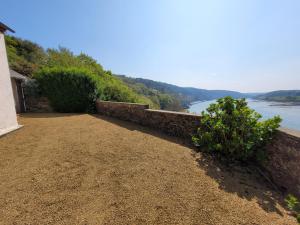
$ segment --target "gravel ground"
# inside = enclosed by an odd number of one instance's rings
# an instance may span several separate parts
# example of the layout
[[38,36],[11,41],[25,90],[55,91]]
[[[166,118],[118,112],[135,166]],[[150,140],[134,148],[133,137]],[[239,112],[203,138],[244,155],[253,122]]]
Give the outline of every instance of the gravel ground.
[[194,224],[216,224],[225,225],[246,224],[257,225],[296,224],[295,220],[282,207],[282,198],[267,185],[262,178],[257,176],[249,169],[237,168],[229,169],[181,144],[177,140],[140,126],[110,118],[81,114],[24,114],[19,117],[19,122],[25,126],[21,129],[0,138],[0,224],[28,224],[32,225],[57,224],[80,224],[84,225],[115,224]]

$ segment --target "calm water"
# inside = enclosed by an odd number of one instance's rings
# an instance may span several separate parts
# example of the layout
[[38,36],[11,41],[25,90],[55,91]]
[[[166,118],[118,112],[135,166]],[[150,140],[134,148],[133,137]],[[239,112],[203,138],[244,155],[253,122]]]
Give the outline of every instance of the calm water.
[[[280,115],[283,120],[281,124],[283,128],[284,127],[289,128],[297,130],[300,130],[300,106],[282,106],[275,102],[270,102],[251,100],[253,99],[247,99],[249,107],[255,110],[261,114],[262,114],[263,118],[268,118],[272,117],[276,115]],[[210,104],[216,102],[213,100],[211,101],[206,101],[197,103],[192,105],[189,109],[190,112],[195,113],[200,113],[207,108]]]

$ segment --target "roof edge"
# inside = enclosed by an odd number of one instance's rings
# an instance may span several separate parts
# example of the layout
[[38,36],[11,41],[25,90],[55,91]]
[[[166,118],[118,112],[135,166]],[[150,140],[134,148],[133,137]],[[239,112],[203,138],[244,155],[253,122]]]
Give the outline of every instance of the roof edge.
[[15,31],[6,25],[1,22],[0,23],[0,31],[4,33],[4,32],[8,30],[9,31],[13,33],[15,33]]

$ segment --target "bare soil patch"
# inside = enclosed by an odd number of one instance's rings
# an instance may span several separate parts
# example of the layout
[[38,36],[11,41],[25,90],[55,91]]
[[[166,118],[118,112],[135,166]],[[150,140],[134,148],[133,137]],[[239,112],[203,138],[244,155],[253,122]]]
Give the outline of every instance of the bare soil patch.
[[72,114],[25,114],[20,116],[19,122],[25,126],[19,130],[0,138],[0,224],[28,224],[32,225],[53,224],[79,224],[83,225],[114,224],[218,224],[222,225],[249,224],[283,225],[296,224],[295,219],[287,214],[281,205],[282,197],[268,186],[261,177],[255,175],[252,171],[241,168],[230,169],[222,167],[212,160],[182,145],[174,138],[170,138],[158,132],[133,124],[99,116]]

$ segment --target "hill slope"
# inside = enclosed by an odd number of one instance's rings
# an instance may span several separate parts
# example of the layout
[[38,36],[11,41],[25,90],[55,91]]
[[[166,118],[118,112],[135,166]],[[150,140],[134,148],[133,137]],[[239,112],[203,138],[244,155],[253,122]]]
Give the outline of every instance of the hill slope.
[[270,101],[287,102],[295,102],[300,103],[300,90],[281,90],[277,91],[274,91],[263,94],[256,96],[256,99]]
[[122,81],[134,88],[134,86],[142,86],[151,90],[154,91],[172,96],[174,98],[178,99],[182,107],[186,108],[191,102],[198,101],[210,100],[227,96],[231,96],[235,98],[249,97],[249,95],[247,94],[234,91],[220,90],[211,90],[201,89],[190,87],[181,87],[174,85],[166,83],[140,78],[133,78],[122,75],[117,75]]
[[57,49],[45,49],[35,43],[12,36],[5,36],[6,46],[9,64],[10,68],[28,77],[33,77],[36,72],[44,67],[52,68],[55,67],[61,67],[68,68],[72,67],[79,68],[83,68],[97,75],[102,84],[102,91],[100,94],[102,100],[116,101],[133,102],[149,104],[153,108],[159,108],[159,105],[153,102],[145,96],[140,95],[129,87],[119,79],[112,75],[111,71],[105,71],[101,65],[93,58],[83,53],[76,55],[69,50],[61,47]]

